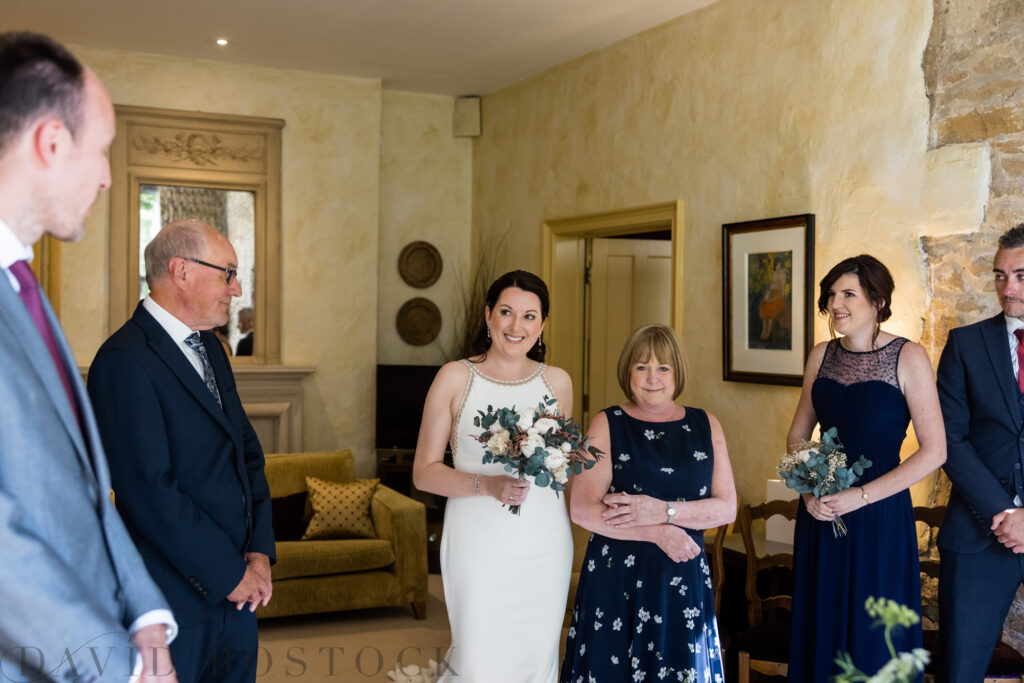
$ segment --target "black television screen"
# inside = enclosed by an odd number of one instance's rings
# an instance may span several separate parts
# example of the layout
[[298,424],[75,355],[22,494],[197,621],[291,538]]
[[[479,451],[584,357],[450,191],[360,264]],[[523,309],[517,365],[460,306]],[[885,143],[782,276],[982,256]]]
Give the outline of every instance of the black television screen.
[[402,365],[377,365],[376,400],[376,448],[415,449],[425,399],[430,386],[440,366]]

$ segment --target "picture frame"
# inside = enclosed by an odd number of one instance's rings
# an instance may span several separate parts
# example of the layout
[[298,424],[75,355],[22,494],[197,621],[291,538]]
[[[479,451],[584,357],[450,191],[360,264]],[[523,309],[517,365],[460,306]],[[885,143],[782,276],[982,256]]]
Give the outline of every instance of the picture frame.
[[801,386],[806,360],[813,346],[814,274],[814,214],[800,214],[791,216],[726,224],[722,226],[723,247],[722,252],[723,380],[794,386]]

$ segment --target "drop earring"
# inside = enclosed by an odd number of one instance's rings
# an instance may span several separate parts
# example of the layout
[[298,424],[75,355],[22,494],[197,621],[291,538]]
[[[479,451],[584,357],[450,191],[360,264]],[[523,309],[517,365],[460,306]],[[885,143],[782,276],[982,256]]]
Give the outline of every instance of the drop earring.
[[488,340],[492,339],[491,338],[491,335],[489,327],[486,327],[486,335]]
[[538,338],[537,345],[538,346],[538,350],[543,350],[544,346],[543,342],[542,333],[540,334]]

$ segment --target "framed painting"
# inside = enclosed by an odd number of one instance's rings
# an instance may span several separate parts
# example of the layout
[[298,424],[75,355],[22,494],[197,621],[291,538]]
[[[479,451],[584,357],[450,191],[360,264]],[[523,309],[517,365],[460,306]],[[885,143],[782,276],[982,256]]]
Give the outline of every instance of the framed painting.
[[814,270],[814,214],[802,215],[726,224],[722,226],[723,248],[723,380],[799,386],[808,354],[813,346]]

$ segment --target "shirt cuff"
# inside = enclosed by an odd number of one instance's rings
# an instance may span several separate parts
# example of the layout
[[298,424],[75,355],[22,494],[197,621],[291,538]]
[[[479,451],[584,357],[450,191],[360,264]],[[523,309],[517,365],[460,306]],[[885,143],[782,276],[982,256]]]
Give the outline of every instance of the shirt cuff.
[[171,611],[166,609],[155,609],[147,612],[138,617],[132,624],[128,630],[129,636],[134,636],[136,632],[145,627],[156,624],[162,624],[166,626],[167,630],[167,644],[169,645],[174,639],[178,632],[178,626]]

